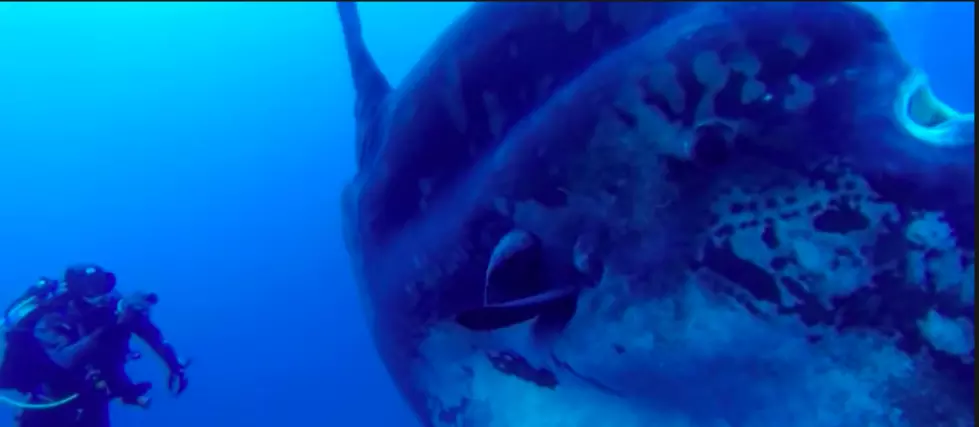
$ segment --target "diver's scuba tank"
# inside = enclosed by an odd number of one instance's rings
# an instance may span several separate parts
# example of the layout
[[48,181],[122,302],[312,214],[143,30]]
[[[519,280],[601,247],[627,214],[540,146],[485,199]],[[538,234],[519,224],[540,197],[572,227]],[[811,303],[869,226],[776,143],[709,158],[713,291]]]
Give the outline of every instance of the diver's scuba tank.
[[0,325],[0,389],[13,389],[23,392],[29,392],[33,387],[33,379],[23,371],[23,367],[37,356],[35,352],[36,348],[33,332],[34,325],[44,311],[38,309],[53,302],[61,293],[61,284],[56,280],[42,277],[9,305],[3,313],[3,319]]
[[19,297],[14,300],[6,309],[3,316],[2,329],[6,332],[18,327],[24,319],[30,317],[42,303],[46,302],[54,298],[58,294],[61,287],[59,280],[42,277],[34,285],[29,288]]
[[[37,362],[36,359],[41,356],[34,337],[34,325],[45,312],[42,307],[53,303],[64,293],[63,285],[57,280],[43,277],[4,309],[0,335],[0,390],[13,390],[33,397],[40,379],[23,368]],[[56,408],[77,399],[78,393],[59,399],[40,402],[31,397],[25,401],[0,394],[0,402],[24,410],[42,410]]]

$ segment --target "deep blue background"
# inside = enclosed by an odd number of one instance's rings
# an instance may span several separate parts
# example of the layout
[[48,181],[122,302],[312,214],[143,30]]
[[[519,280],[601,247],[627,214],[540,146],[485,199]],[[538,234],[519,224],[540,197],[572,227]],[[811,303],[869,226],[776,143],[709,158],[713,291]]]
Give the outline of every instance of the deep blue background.
[[[416,424],[390,384],[364,328],[339,231],[338,202],[341,185],[353,172],[352,89],[333,3],[0,4],[0,300],[10,299],[41,274],[57,275],[68,262],[94,261],[118,272],[123,289],[155,289],[163,298],[155,317],[181,351],[196,359],[188,392],[179,401],[168,398],[159,381],[152,410],[118,409],[116,425],[151,427],[222,425],[239,427],[305,425],[410,426]],[[938,4],[874,4],[910,57],[932,76],[938,92],[955,107],[974,110],[974,4]],[[361,5],[367,41],[385,72],[396,84],[443,28],[466,7],[467,3],[370,3]],[[161,381],[165,376],[153,357],[133,365],[133,376]],[[8,425],[12,412],[1,409],[0,426]]]

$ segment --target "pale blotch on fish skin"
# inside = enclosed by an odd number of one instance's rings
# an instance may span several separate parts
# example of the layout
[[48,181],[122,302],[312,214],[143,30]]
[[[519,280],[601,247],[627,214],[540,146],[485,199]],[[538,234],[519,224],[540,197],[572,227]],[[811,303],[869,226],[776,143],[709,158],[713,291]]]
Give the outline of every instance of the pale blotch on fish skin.
[[793,92],[785,97],[783,101],[784,108],[791,111],[796,111],[804,109],[811,105],[815,96],[815,90],[813,86],[803,80],[797,75],[794,74],[789,77],[789,82],[793,88]]
[[729,67],[734,71],[743,74],[747,80],[743,83],[740,98],[741,104],[749,104],[763,97],[766,92],[766,85],[756,78],[761,68],[761,61],[749,51],[744,50],[737,53],[734,56],[728,63]]
[[751,80],[746,80],[742,86],[740,101],[743,104],[749,104],[763,97],[766,92],[765,84],[756,79],[749,79]]
[[[716,118],[715,109],[715,96],[717,92],[715,91],[705,93],[697,107],[695,114],[695,122],[693,126],[694,129],[702,125],[714,122]],[[688,139],[693,137],[693,135],[686,135]],[[692,142],[687,142],[687,144],[692,144]]]
[[729,77],[729,68],[723,64],[717,52],[711,50],[702,52],[695,57],[693,61],[693,71],[698,81],[712,92],[718,91],[726,85]]
[[741,73],[746,76],[755,77],[760,72],[762,65],[761,61],[754,54],[747,50],[738,50],[728,61],[728,66],[733,70]]
[[579,30],[590,20],[591,10],[591,4],[587,2],[562,2],[557,4],[560,9],[561,17],[566,31],[573,33]]
[[664,96],[674,113],[681,113],[686,107],[686,95],[682,87],[677,79],[677,72],[676,68],[673,64],[666,62],[661,62],[653,65],[646,77],[647,90]]
[[636,126],[634,130],[625,136],[630,144],[656,145],[657,150],[682,158],[688,156],[687,150],[681,145],[680,124],[671,122],[665,113],[655,106],[646,105],[633,85],[625,85],[613,104],[615,108],[630,113],[636,120]]
[[441,94],[442,100],[452,122],[455,128],[460,134],[465,132],[468,126],[468,118],[464,102],[462,98],[461,70],[455,61],[447,61],[450,65],[445,71],[445,83],[442,87]]
[[505,121],[504,111],[501,107],[498,98],[494,93],[484,92],[482,96],[489,129],[495,141],[501,138]]
[[[659,108],[653,107],[648,108],[639,108],[636,115],[639,120],[639,134],[646,140],[653,140],[665,148],[668,146],[665,142],[674,142],[680,140],[676,135],[679,131],[679,125],[670,122],[670,119]],[[677,152],[680,157],[687,157],[689,153],[684,149]]]
[[807,53],[813,42],[803,34],[796,32],[792,32],[782,39],[781,46],[795,53],[800,58],[804,57]]
[[694,74],[698,81],[705,86],[705,91],[698,105],[695,115],[697,123],[705,123],[715,118],[714,104],[716,95],[726,86],[729,80],[731,71],[729,67],[723,64],[717,52],[711,50],[702,52],[695,57],[692,64]]

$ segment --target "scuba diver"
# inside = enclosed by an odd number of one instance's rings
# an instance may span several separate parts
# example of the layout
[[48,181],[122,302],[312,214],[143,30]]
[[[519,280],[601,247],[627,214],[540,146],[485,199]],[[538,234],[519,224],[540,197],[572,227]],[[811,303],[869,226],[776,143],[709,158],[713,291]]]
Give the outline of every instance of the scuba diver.
[[24,409],[17,419],[20,427],[106,427],[110,426],[108,408],[111,400],[118,398],[125,404],[147,407],[150,400],[145,396],[152,386],[149,382],[134,383],[125,371],[125,363],[137,355],[130,350],[129,341],[134,334],[144,340],[166,365],[169,371],[168,389],[177,396],[186,389],[188,382],[185,372],[189,363],[181,360],[171,345],[164,340],[160,331],[149,319],[149,309],[159,301],[154,293],[136,292],[125,295],[115,290],[116,276],[93,263],[68,267],[63,282],[43,278],[13,303],[5,313],[4,321],[6,342],[0,367],[0,388],[15,389],[30,396],[30,403],[6,401]]

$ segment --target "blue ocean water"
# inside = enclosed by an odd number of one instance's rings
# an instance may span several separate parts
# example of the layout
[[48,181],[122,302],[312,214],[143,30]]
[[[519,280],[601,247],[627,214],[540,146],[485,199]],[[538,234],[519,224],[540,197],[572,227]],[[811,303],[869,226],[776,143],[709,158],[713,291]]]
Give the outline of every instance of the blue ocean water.
[[[189,392],[175,401],[163,391],[164,372],[151,356],[133,365],[133,377],[157,381],[154,406],[147,411],[118,407],[115,420],[117,426],[227,425],[231,426],[308,425],[412,426],[417,424],[391,385],[367,335],[341,239],[338,200],[341,186],[353,173],[353,91],[333,3],[30,3],[0,3],[0,274],[0,301],[12,298],[39,275],[57,275],[68,262],[98,262],[118,273],[121,288],[155,290],[162,296],[155,318],[181,353],[194,358]],[[955,108],[974,112],[974,3],[879,3],[866,5],[883,19],[908,57],[930,75],[937,94]],[[368,45],[393,84],[400,80],[443,28],[468,7],[466,3],[363,3],[361,12]],[[9,425],[13,411],[0,410],[0,426]]]

